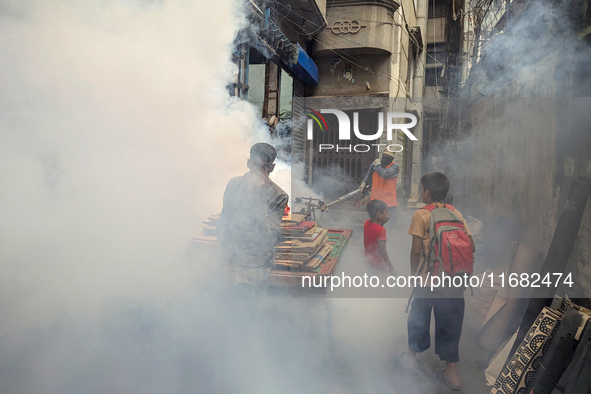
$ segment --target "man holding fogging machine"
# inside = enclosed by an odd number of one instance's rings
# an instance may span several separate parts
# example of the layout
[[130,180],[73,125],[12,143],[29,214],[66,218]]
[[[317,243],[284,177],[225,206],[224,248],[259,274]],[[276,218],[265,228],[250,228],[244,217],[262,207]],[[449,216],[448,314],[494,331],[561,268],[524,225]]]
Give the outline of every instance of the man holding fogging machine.
[[257,143],[252,146],[250,152],[250,159],[246,162],[249,170],[245,175],[233,178],[228,182],[223,199],[223,207],[218,226],[218,241],[229,261],[232,273],[234,284],[246,293],[256,292],[258,288],[265,284],[273,261],[275,247],[281,238],[280,231],[280,225],[288,200],[288,195],[268,177],[274,169],[277,152],[271,145],[264,143]]
[[367,186],[370,190],[370,200],[380,200],[385,202],[388,207],[388,214],[390,218],[390,222],[394,223],[396,219],[397,196],[396,192],[397,180],[399,174],[400,168],[394,161],[394,153],[386,149],[382,154],[382,159],[376,158],[360,185],[359,192],[363,193]]

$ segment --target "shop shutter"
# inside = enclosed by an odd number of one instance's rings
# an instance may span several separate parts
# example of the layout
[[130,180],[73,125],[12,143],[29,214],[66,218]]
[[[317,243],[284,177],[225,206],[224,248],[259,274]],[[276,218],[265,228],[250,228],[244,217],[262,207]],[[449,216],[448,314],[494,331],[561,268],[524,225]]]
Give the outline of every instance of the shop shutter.
[[298,162],[303,160],[305,143],[304,138],[304,133],[306,121],[304,113],[305,101],[305,84],[299,78],[295,77],[293,80],[293,94],[294,96],[292,106],[292,150],[291,148],[292,156],[292,161]]

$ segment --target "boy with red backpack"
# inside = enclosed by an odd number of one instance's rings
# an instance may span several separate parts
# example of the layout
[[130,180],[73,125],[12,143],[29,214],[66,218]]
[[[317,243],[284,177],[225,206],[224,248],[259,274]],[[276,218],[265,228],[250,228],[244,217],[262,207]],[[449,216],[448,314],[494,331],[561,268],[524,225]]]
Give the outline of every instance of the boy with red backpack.
[[[424,278],[443,275],[451,277],[468,275],[472,273],[474,245],[470,232],[460,212],[452,206],[443,202],[449,190],[450,184],[449,179],[442,173],[434,172],[421,177],[421,199],[427,205],[414,213],[408,233],[413,236],[410,259],[412,275],[420,275]],[[461,382],[458,375],[457,366],[459,359],[459,346],[465,307],[463,295],[465,288],[447,287],[439,287],[431,291],[429,281],[422,287],[416,287],[413,292],[414,297],[408,319],[409,352],[413,355],[426,350],[430,347],[430,320],[432,310],[435,318],[435,352],[442,361],[446,361],[446,368],[437,374],[438,379],[455,391],[461,390]]]

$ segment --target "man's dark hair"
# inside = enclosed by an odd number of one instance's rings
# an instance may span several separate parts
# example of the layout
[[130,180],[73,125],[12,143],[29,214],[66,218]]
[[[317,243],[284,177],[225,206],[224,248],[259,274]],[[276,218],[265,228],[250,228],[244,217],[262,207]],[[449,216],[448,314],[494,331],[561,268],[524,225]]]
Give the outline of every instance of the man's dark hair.
[[426,174],[421,177],[420,183],[424,190],[429,190],[432,198],[436,201],[443,201],[446,197],[450,187],[450,182],[446,175],[439,172],[431,172],[433,173]]
[[277,156],[277,152],[274,147],[266,143],[256,143],[251,147],[250,152],[250,160],[256,162],[260,164],[272,164],[275,160]]
[[384,201],[375,199],[370,201],[367,205],[367,211],[370,217],[370,218],[374,218],[380,212],[384,211],[388,209],[387,205]]

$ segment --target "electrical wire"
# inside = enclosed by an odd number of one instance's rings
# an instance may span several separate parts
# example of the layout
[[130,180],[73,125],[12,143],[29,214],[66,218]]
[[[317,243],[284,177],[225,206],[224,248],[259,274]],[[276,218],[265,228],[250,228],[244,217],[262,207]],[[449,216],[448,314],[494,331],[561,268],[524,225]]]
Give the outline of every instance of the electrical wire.
[[[417,39],[408,32],[409,26],[406,18],[403,4],[401,3],[400,7],[401,15],[405,23],[406,29],[399,25],[394,23],[391,24],[401,27],[402,30],[413,43],[419,48],[421,47]],[[324,25],[320,26],[313,22],[309,22],[319,27],[314,32],[310,32],[306,29],[302,27],[296,22],[288,18],[285,18],[289,21],[306,32],[306,34],[312,35],[321,29]],[[384,71],[378,70],[378,72],[387,75],[391,78],[395,77],[400,81],[395,81],[398,85],[398,90],[400,90],[400,83],[402,82],[399,77]],[[362,45],[345,37],[339,37],[342,39],[361,47]],[[426,51],[427,56],[434,60],[435,64],[439,64],[438,59]],[[367,67],[360,66],[350,60],[348,61],[359,67],[363,68],[367,71],[372,72],[367,68],[372,66],[366,63]],[[339,50],[334,46],[328,49],[341,57],[346,58],[344,55],[336,53],[334,50]],[[428,68],[422,58],[423,57],[418,56],[420,62],[421,62],[425,71]],[[349,53],[349,56],[354,59],[357,58],[357,61],[361,63],[365,63],[365,61]],[[409,62],[409,56],[406,52],[403,45],[401,45],[407,62]],[[315,37],[311,37],[316,41],[326,46],[329,46],[329,44],[321,41]],[[369,22],[390,24],[391,23],[382,22],[373,20]],[[439,89],[438,80],[439,76],[436,76],[436,88]],[[403,85],[405,95],[410,98],[408,92]],[[304,19],[306,18],[294,11],[293,13]],[[286,6],[278,2],[278,0],[273,0],[278,4],[286,8]],[[336,15],[336,17],[346,17],[341,15]],[[484,2],[491,0],[480,0]],[[438,96],[437,99],[439,101]]]
[[[415,37],[414,37],[407,31],[409,27],[407,22],[403,5],[402,6],[402,2],[400,8],[402,12],[401,14],[404,20],[406,26],[406,30],[399,25],[393,24],[394,25],[400,26],[403,31],[414,44],[419,48],[421,47],[418,42]],[[409,60],[409,56],[406,52],[403,45],[401,45],[403,52],[408,64]],[[357,45],[362,46],[360,44],[345,37],[340,38]],[[436,64],[439,63],[437,58],[426,52],[426,55],[433,59]],[[420,56],[419,59],[425,69],[427,68],[426,64]],[[438,76],[436,76],[436,86],[437,90],[439,89],[437,80]],[[275,0],[276,3],[283,6],[287,8],[287,7]],[[358,62],[364,62],[363,60],[358,58]],[[303,18],[303,16],[293,12],[297,15]],[[405,96],[409,97],[407,91]],[[391,77],[393,75],[388,73]],[[379,21],[373,21],[377,23]],[[313,24],[318,25],[312,22]],[[339,16],[342,17],[344,16]],[[399,78],[401,77],[396,77]]]
[[[288,4],[289,11],[288,12],[285,16],[284,16],[281,14],[283,17],[283,19],[282,20],[286,18],[288,14],[289,15],[291,13],[292,9],[291,4]],[[279,13],[278,10],[277,12]]]
[[[364,46],[356,42],[345,37],[339,37],[342,39],[349,42],[354,44],[360,47]],[[320,29],[321,28],[326,26],[324,25],[320,26],[317,24],[313,22],[309,21],[310,22],[314,25],[319,26],[319,29],[311,33],[309,32],[306,32],[310,34],[314,33]],[[290,19],[291,22],[296,24],[300,29],[306,30],[294,21]],[[302,15],[295,12],[293,14],[297,15],[302,18],[306,17]],[[287,7],[280,3],[278,3],[278,0],[274,0],[277,4],[281,5],[286,8],[288,8]],[[358,58],[358,61],[363,62],[365,62],[360,58]],[[350,56],[355,57],[354,55],[350,55]],[[376,23],[378,22],[376,21],[372,21]],[[386,23],[384,24],[388,24],[390,23]],[[355,19],[358,20],[360,19]]]
[[[381,21],[368,19],[363,19],[356,17],[355,16],[355,20],[365,22],[379,24],[381,24],[398,25],[394,22]],[[351,16],[335,14],[334,12],[330,11],[331,15],[331,17],[334,17],[338,19],[347,19],[351,18]],[[300,9],[297,10],[304,11],[306,10]],[[279,0],[275,0],[276,2]],[[282,3],[277,3],[280,4]]]
[[[406,26],[407,30],[403,29],[403,32],[405,32],[411,41],[414,42],[418,49],[420,45],[416,38],[410,34],[409,35],[408,28],[408,22],[406,18],[403,3],[401,2],[400,10]],[[426,72],[428,68],[422,57],[418,57],[423,67],[423,86],[427,86],[424,84],[426,81]],[[437,75],[436,78],[436,87],[438,94],[434,95],[437,102],[438,107],[440,107],[441,103],[439,95],[439,89],[437,81]],[[439,63],[437,59],[428,52],[427,48],[424,48],[426,56],[428,56],[436,62],[436,64]]]
[[[403,17],[407,30],[403,29],[403,32],[408,36],[411,41],[415,43],[415,44],[419,49],[420,45],[419,42],[407,31],[409,27],[405,15],[404,7],[402,3],[402,1],[400,7],[402,17]],[[426,52],[426,56],[430,57],[432,59],[437,63],[439,63],[437,59],[427,51]],[[425,62],[421,59],[423,58],[419,58],[424,67],[427,68]]]
[[[421,48],[421,46],[414,36],[413,36],[407,31],[408,27],[408,23],[406,19],[403,7],[401,2],[401,15],[403,18],[406,25],[407,29],[401,29],[407,36],[416,46],[417,48]],[[429,68],[424,61],[421,56],[416,56],[419,60],[420,64],[422,64],[423,68],[423,87],[426,80],[426,70]],[[425,47],[425,54],[431,58],[437,63],[437,59],[431,55],[429,53]],[[440,105],[439,94],[435,95],[438,106]],[[435,88],[438,90],[438,87]]]
[[[406,17],[403,4],[401,1],[399,10],[402,17],[404,21],[406,29],[402,29],[402,30],[416,46],[417,48],[421,47],[417,39],[408,32],[409,26]],[[419,60],[423,67],[423,85],[425,88],[426,77],[426,73],[428,68],[421,56],[418,56]],[[441,108],[441,101],[439,95],[439,89],[437,81],[437,74],[436,77],[436,86],[437,94],[435,94],[435,99],[437,103],[437,108]],[[428,56],[436,62],[436,64],[439,63],[436,58],[429,53],[425,47],[425,52],[426,56]],[[441,117],[441,112],[439,112],[439,116]]]
[[[382,74],[388,76],[389,79],[397,83],[398,93],[400,90],[400,84],[403,83],[398,76],[394,76],[394,75],[386,71],[378,70],[375,72],[371,71],[372,66],[368,63],[367,63],[362,59],[352,54],[340,54],[335,51],[341,50],[343,49],[338,49],[335,45],[327,42],[323,42],[319,39],[313,36],[311,36],[312,39],[325,46],[327,46],[330,51],[343,58],[349,62],[367,71],[376,75]],[[289,18],[285,19],[301,29],[307,34],[312,35],[312,33],[294,21]],[[340,38],[344,40],[352,43],[357,46],[362,47],[363,45],[344,37]],[[403,92],[405,96],[409,97],[405,87],[403,85]],[[366,63],[365,67],[355,62],[361,63]],[[299,14],[295,12],[293,13],[303,18],[303,16]],[[310,22],[315,25],[318,26],[315,22]],[[405,54],[408,62],[408,55]],[[356,62],[352,61],[351,59],[356,60]],[[325,25],[316,30],[317,31]],[[397,78],[398,80],[392,79]]]
[[[398,80],[394,79],[394,75],[385,71],[378,70],[375,72],[371,70],[372,66],[368,64],[364,66],[358,63],[347,54],[336,52],[343,50],[332,46],[326,42],[324,42],[317,38],[312,36],[311,38],[320,44],[324,45],[330,51],[336,55],[346,60],[346,61],[375,75],[379,75],[381,74],[388,77],[391,81],[396,83],[399,92],[402,81],[398,77]],[[288,19],[287,20],[293,23],[307,33],[309,33],[306,29],[300,26],[295,22]],[[403,85],[403,92],[408,98],[408,93]]]
[[331,11],[334,6],[335,0],[332,0],[332,3],[330,9],[327,11]]
[[[437,74],[437,67],[435,67],[435,84],[437,92],[439,92],[439,85],[438,80],[439,76]],[[436,64],[437,62],[437,47],[435,44],[434,46],[433,45],[435,57],[434,57]],[[434,1],[430,2],[432,1],[428,2],[432,4],[432,14],[435,15],[435,3]],[[435,30],[433,30],[433,42],[435,43]]]

